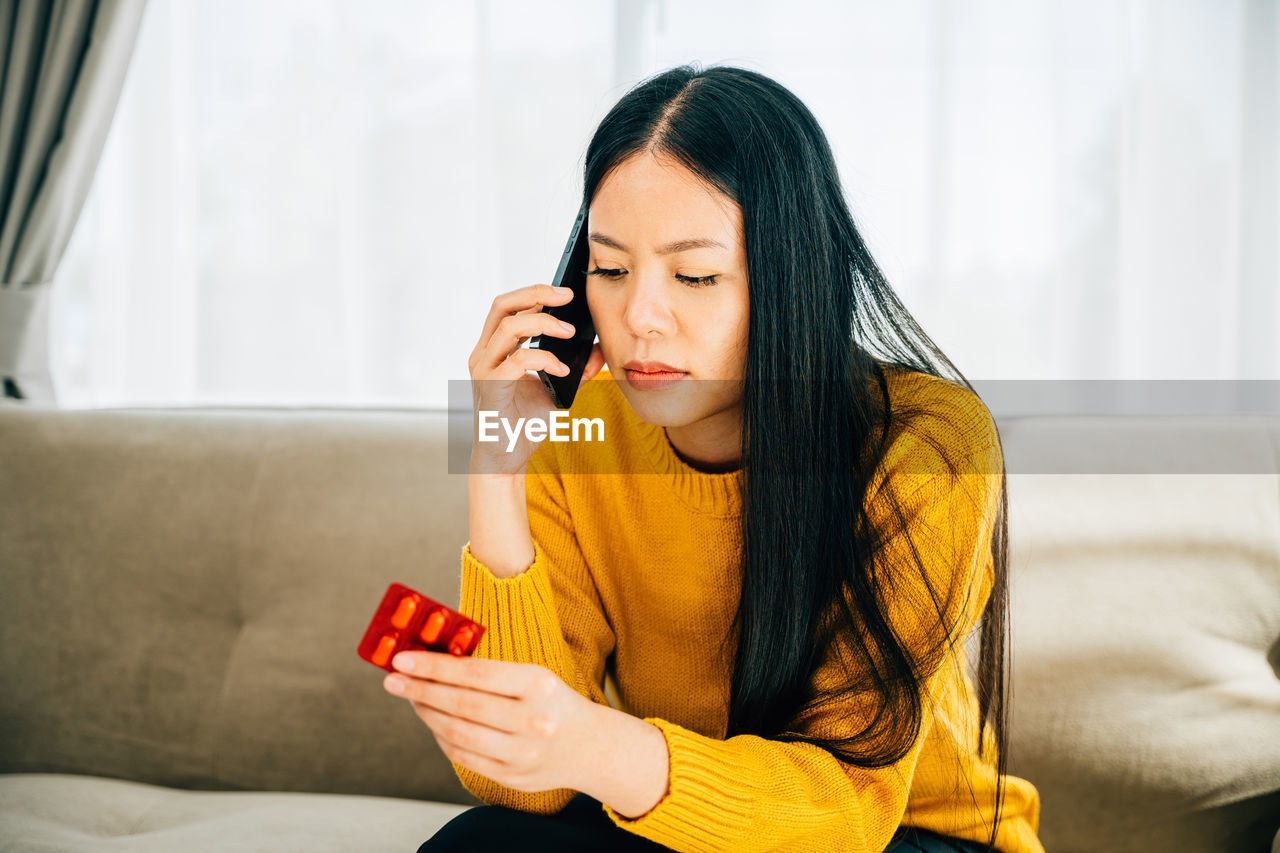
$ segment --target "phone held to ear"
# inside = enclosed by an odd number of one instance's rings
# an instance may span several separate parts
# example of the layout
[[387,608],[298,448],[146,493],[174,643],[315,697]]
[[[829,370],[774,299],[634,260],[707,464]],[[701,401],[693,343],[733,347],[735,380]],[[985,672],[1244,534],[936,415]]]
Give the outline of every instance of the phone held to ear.
[[570,368],[566,376],[558,376],[539,369],[538,374],[557,408],[567,409],[571,406],[581,381],[582,374],[589,359],[596,336],[586,297],[587,264],[589,256],[587,236],[588,202],[584,201],[575,221],[554,278],[551,284],[570,288],[573,292],[573,298],[565,305],[552,306],[544,305],[541,310],[571,324],[575,331],[571,338],[563,338],[547,335],[538,335],[530,342],[530,348],[549,351]]

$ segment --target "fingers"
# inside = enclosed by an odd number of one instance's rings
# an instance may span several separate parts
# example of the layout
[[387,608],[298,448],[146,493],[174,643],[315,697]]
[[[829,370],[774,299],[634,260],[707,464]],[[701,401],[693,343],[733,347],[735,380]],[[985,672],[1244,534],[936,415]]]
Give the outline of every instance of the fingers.
[[565,365],[551,352],[537,349],[519,348],[488,375],[489,380],[510,380],[523,378],[529,370],[542,370],[560,376],[567,375],[569,368]]
[[475,367],[488,371],[494,370],[505,360],[516,352],[527,339],[539,334],[545,334],[557,337],[570,338],[574,332],[573,326],[560,320],[550,314],[540,313],[516,314],[504,317],[499,322],[487,346],[483,349],[481,358]]
[[483,736],[476,738],[462,726],[457,726],[444,715],[425,706],[414,705],[415,712],[431,730],[442,751],[452,762],[460,764],[491,778],[508,771],[508,763],[492,755],[490,750],[500,750],[511,747],[501,744],[493,744],[486,742]]
[[568,303],[573,295],[571,290],[559,291],[550,285],[544,284],[536,284],[498,295],[494,300],[485,321],[479,341],[472,355],[476,355],[486,350],[500,322],[509,316],[540,313],[542,305],[560,305]]
[[482,691],[421,679],[408,679],[405,689],[397,694],[412,701],[417,706],[425,707],[454,719],[462,719],[492,730],[508,733],[512,732],[510,720],[518,719],[519,710],[518,705],[519,700]]
[[441,652],[425,651],[405,651],[397,654],[392,660],[392,666],[400,672],[411,674],[413,678],[465,687],[507,697],[520,697],[535,691],[544,696],[549,680],[559,681],[559,677],[549,669],[540,665],[466,656],[461,657]]

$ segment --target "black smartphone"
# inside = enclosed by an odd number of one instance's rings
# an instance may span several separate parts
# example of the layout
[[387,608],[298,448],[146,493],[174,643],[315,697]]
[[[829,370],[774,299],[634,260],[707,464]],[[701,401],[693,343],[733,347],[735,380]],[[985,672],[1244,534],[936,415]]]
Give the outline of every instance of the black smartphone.
[[538,374],[557,408],[567,409],[571,406],[581,381],[581,377],[591,353],[596,334],[588,306],[586,293],[587,265],[589,256],[587,236],[588,202],[584,201],[575,221],[551,286],[569,287],[573,292],[573,298],[566,304],[554,306],[543,305],[541,311],[573,325],[575,332],[571,338],[542,335],[534,336],[529,348],[549,351],[570,368],[566,376],[558,376],[539,369]]

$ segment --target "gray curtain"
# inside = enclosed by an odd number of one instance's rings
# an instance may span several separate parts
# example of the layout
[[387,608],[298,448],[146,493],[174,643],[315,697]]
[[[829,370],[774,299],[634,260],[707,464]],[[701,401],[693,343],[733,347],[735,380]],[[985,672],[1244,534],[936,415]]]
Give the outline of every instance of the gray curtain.
[[88,194],[128,67],[146,0],[0,0],[0,378],[4,402],[27,401],[56,404],[49,360],[49,303],[52,280]]

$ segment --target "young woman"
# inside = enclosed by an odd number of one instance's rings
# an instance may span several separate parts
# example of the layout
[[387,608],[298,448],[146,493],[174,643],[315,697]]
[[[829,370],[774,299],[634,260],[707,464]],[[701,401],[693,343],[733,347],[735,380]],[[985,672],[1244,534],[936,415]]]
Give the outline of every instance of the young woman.
[[[741,68],[681,66],[642,81],[609,112],[590,141],[585,168],[590,254],[587,300],[599,336],[570,415],[600,420],[604,440],[474,442],[469,486],[470,540],[463,548],[461,610],[489,628],[470,659],[426,652],[399,655],[387,688],[410,701],[468,789],[488,804],[462,813],[420,850],[975,851],[1038,853],[1039,794],[1030,782],[1004,773],[1007,564],[1004,465],[996,425],[970,385],[904,310],[853,224],[827,140],[811,113],[790,91],[761,74]],[[567,303],[569,294],[538,283],[496,297],[469,363],[476,407],[512,424],[556,411],[533,371],[568,372],[550,353],[520,346],[533,335],[571,336],[542,306]],[[981,622],[976,688],[968,671],[965,641]]]

